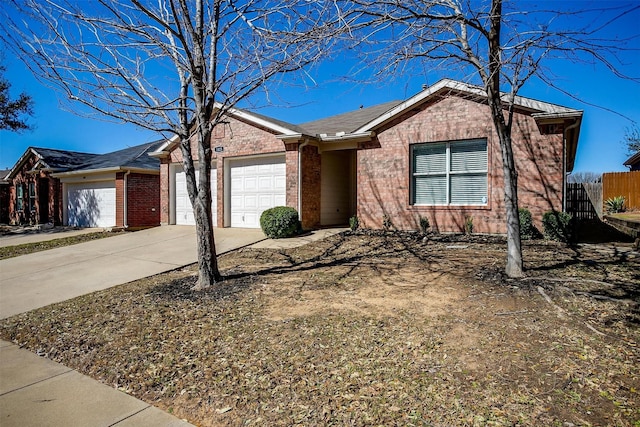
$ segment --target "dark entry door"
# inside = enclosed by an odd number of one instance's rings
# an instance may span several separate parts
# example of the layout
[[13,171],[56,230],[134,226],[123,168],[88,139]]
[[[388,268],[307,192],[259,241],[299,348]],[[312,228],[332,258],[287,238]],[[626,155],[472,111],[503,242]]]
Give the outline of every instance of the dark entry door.
[[38,185],[38,198],[39,220],[40,223],[48,223],[51,219],[49,213],[51,209],[49,198],[49,180],[45,178],[40,178]]

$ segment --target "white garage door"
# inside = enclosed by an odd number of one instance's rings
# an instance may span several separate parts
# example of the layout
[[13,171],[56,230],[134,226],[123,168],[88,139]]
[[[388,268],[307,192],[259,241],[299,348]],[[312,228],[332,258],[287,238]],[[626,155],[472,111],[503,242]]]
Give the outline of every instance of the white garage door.
[[231,185],[231,227],[260,228],[259,222],[260,216],[264,210],[277,206],[284,206],[286,202],[286,166],[284,156],[236,160],[230,165]]
[[[178,170],[175,175],[175,184],[176,188],[175,192],[176,196],[176,225],[195,225],[195,218],[190,200],[187,192],[186,175],[184,171]],[[217,178],[216,169],[212,167],[211,174],[212,211],[212,219],[214,227],[217,225],[217,210],[216,206],[217,196]],[[196,170],[196,179],[198,179],[199,174]]]
[[101,182],[90,182],[78,184],[67,184],[67,213],[68,225],[80,227],[112,227],[116,225],[116,196],[115,181],[105,181]]

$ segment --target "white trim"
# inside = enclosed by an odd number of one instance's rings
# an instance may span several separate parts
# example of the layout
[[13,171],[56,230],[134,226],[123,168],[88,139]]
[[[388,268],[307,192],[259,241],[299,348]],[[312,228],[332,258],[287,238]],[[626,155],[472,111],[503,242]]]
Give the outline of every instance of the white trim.
[[[282,126],[259,117],[255,116],[247,111],[241,110],[234,108],[230,108],[225,111],[225,114],[241,118],[249,121],[255,124],[260,126],[265,127],[276,132],[280,134],[291,136],[297,135],[300,133]],[[216,104],[219,105],[221,109],[221,104]]]
[[60,182],[64,184],[75,184],[89,182],[116,181],[116,173],[103,173],[98,175],[93,175],[79,176],[79,175],[60,178]]
[[118,166],[117,167],[113,167],[93,169],[82,169],[65,172],[53,173],[51,175],[52,177],[62,179],[69,177],[83,176],[100,175],[107,173],[125,172],[146,174],[153,175],[160,175],[160,170],[141,168],[130,168]]
[[[396,117],[414,106],[423,102],[437,93],[443,90],[458,91],[467,93],[468,95],[486,98],[487,94],[482,88],[464,83],[448,79],[443,79],[405,101],[373,120],[356,129],[353,134],[363,133],[372,130]],[[533,115],[541,118],[554,117],[573,117],[582,116],[582,111],[519,96],[515,96],[514,105],[534,111],[539,111]],[[503,101],[507,95],[502,94]]]

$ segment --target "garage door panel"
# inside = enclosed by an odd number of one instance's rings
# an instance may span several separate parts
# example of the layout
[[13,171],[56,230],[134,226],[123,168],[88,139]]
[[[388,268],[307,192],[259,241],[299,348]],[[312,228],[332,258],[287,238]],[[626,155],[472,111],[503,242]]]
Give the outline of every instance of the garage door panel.
[[[195,217],[190,199],[187,192],[186,173],[183,171],[179,170],[175,172],[175,201],[176,223],[178,225],[195,225]],[[212,167],[211,174],[211,186],[212,208],[212,220],[214,227],[217,225],[217,178],[216,169]],[[196,180],[199,176],[199,172],[196,170]]]
[[236,160],[230,165],[231,187],[231,227],[242,227],[259,228],[259,218],[263,211],[272,207],[286,205],[286,164],[283,156]]
[[78,184],[67,184],[67,221],[69,225],[80,227],[112,227],[116,225],[116,197],[115,182],[111,181],[103,182],[90,182]]

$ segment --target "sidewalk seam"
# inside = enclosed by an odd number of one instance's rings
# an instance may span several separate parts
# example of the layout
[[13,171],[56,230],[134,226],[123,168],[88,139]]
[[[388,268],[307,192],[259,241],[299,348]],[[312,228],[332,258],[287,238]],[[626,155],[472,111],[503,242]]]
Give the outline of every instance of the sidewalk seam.
[[[75,370],[62,365],[59,366],[63,366],[69,370],[57,374],[29,384],[20,387],[0,394],[0,398],[1,397],[6,395],[32,386],[57,377],[63,375],[67,374],[74,371]],[[58,362],[53,362],[56,363]]]
[[[119,420],[114,423],[109,425],[108,427],[111,427],[116,426],[126,420],[135,416],[148,409],[152,407],[152,405],[147,404],[147,406]],[[131,397],[136,398],[133,396],[126,394],[128,393],[123,393]],[[145,402],[144,402],[139,399],[137,399],[144,403],[147,403]]]

